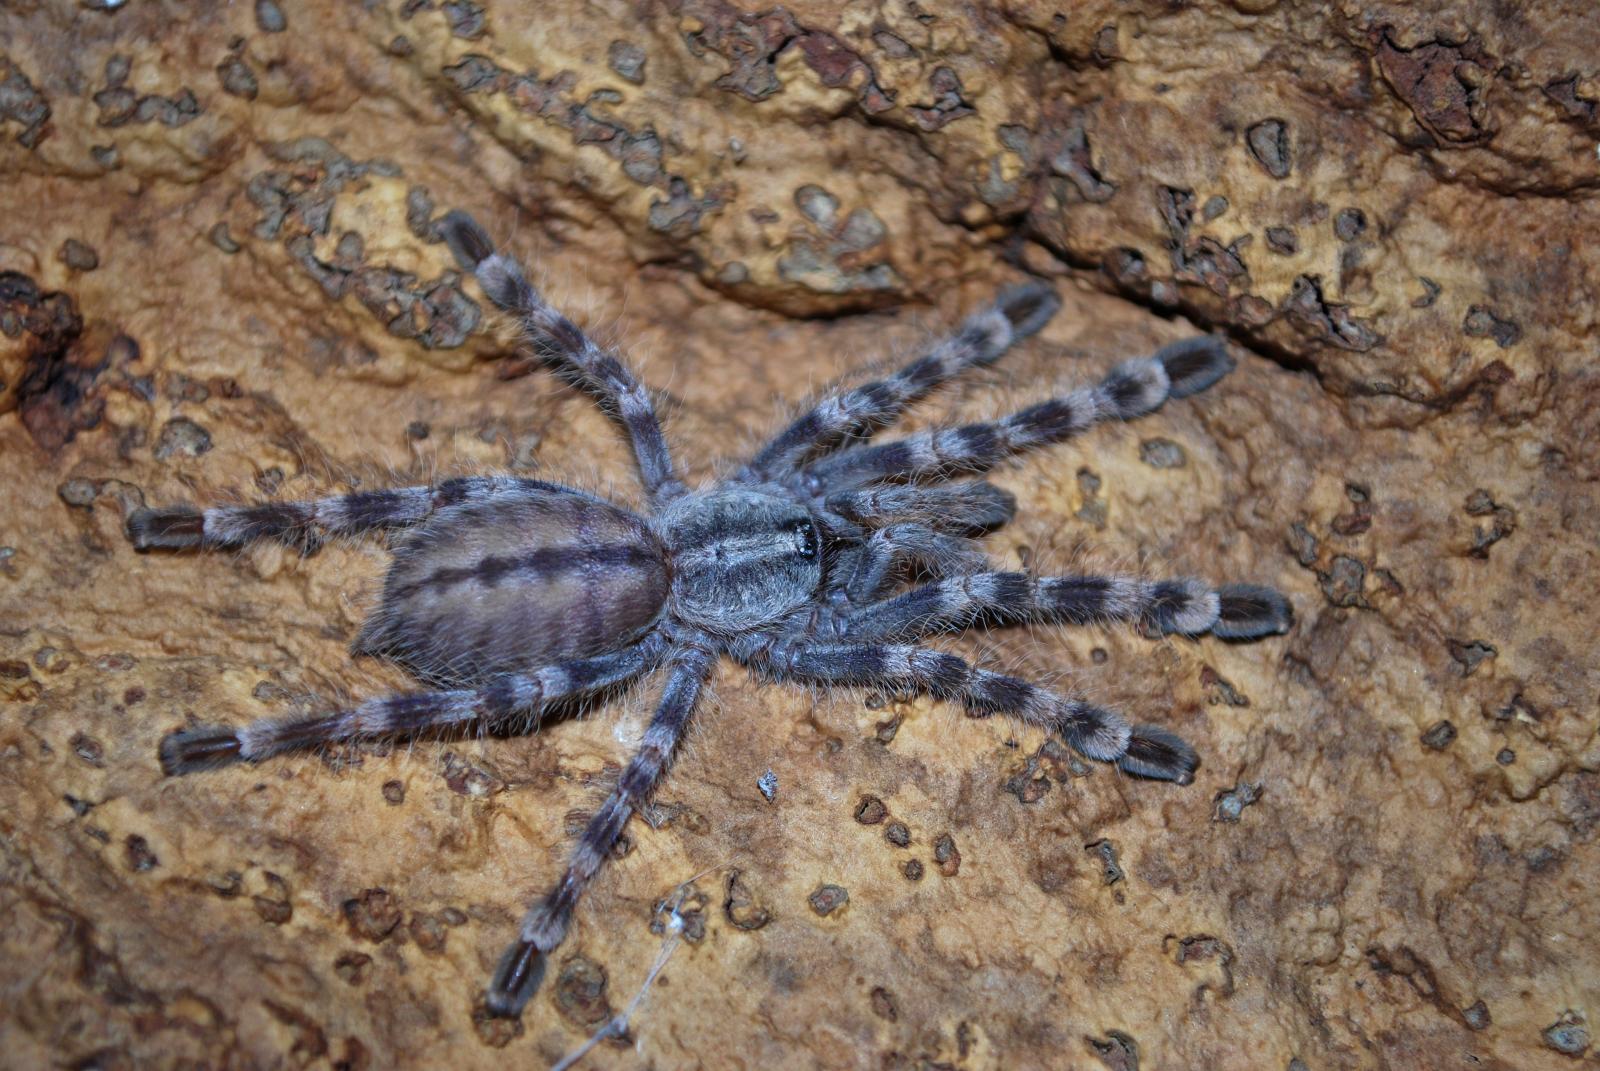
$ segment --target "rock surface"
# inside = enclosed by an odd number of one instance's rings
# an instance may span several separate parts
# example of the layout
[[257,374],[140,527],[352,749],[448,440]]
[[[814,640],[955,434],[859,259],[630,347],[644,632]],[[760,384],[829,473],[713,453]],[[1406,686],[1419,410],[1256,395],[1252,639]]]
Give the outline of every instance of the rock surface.
[[[663,943],[654,905],[680,891],[686,936],[631,1023],[631,1044],[604,1042],[592,1067],[1549,1068],[1596,1066],[1600,669],[1591,649],[1599,586],[1600,26],[1587,3],[1005,3],[470,2],[214,5],[177,19],[165,5],[86,2],[0,10],[0,974],[8,1067],[464,1067],[550,1064],[629,1002]],[[379,545],[336,544],[305,560],[274,546],[209,556],[136,556],[121,523],[138,504],[311,495],[490,469],[569,479],[631,499],[629,454],[585,398],[512,356],[509,333],[454,271],[431,223],[453,206],[474,211],[588,326],[627,349],[665,399],[683,466],[702,476],[757,441],[784,405],[872,360],[904,356],[1021,272],[1057,278],[1067,306],[1042,336],[921,413],[994,414],[1198,328],[1232,335],[1240,368],[1210,393],[1017,464],[1000,477],[1024,505],[991,553],[1044,571],[1085,563],[1260,580],[1289,592],[1299,619],[1289,636],[1247,646],[1044,629],[983,637],[969,647],[1183,732],[1204,756],[1197,783],[1183,790],[1084,767],[1041,735],[923,701],[844,693],[819,698],[724,671],[647,824],[637,818],[520,1023],[484,1018],[482,985],[527,898],[544,886],[647,715],[648,688],[534,736],[371,745],[174,780],[160,777],[156,742],[186,720],[236,722],[408,685],[399,671],[346,653],[385,564]]]

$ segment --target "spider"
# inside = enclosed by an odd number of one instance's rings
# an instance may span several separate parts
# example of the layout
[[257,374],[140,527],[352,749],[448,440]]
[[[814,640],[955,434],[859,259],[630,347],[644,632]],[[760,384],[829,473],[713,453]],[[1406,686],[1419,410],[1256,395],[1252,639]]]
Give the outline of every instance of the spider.
[[309,551],[326,535],[399,529],[381,598],[356,640],[354,652],[390,657],[429,686],[312,717],[186,728],[164,736],[159,753],[164,773],[178,775],[346,740],[538,719],[554,704],[599,693],[660,670],[665,679],[653,716],[618,782],[586,826],[559,881],[530,909],[489,983],[487,1005],[492,1014],[516,1017],[539,987],[547,958],[564,939],[581,896],[664,775],[713,666],[725,655],[771,679],[822,685],[879,686],[959,702],[972,717],[1005,714],[1056,733],[1077,752],[1136,776],[1188,784],[1199,761],[1191,746],[1174,734],[918,643],[979,624],[1132,622],[1156,633],[1252,639],[1286,631],[1292,619],[1289,602],[1271,587],[1130,576],[1041,576],[993,569],[975,540],[1014,516],[1013,496],[974,476],[1015,454],[1066,439],[1104,420],[1134,418],[1214,385],[1233,365],[1220,339],[1200,336],[1120,364],[1101,381],[994,421],[924,431],[879,444],[866,440],[915,400],[968,369],[989,365],[1053,317],[1060,301],[1046,285],[1031,282],[1005,291],[926,354],[885,378],[826,396],[729,476],[692,491],[676,474],[650,394],[621,362],[549,305],[471,217],[455,210],[439,222],[448,248],[494,304],[514,316],[543,359],[593,393],[631,439],[649,506],[644,516],[578,489],[530,479],[488,475],[297,502],[136,510],[126,524],[135,548],[234,548],[269,537]]

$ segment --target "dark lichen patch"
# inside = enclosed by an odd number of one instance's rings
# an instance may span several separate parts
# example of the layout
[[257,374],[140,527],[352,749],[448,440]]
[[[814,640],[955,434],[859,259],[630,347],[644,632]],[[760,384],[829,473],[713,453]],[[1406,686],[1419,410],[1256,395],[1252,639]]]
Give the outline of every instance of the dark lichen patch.
[[614,1013],[607,997],[608,975],[603,966],[581,955],[573,955],[564,960],[555,982],[553,999],[557,1009],[563,1017],[578,1026],[590,1028],[611,1018]]
[[758,903],[741,877],[741,871],[732,870],[727,879],[723,904],[724,916],[738,929],[745,931],[755,931],[765,926],[771,919],[771,913]]
[[262,876],[265,886],[265,892],[252,896],[252,903],[259,917],[265,922],[271,925],[281,925],[289,921],[293,914],[293,907],[288,884],[281,876],[271,872],[264,872]]
[[1075,516],[1098,530],[1103,530],[1107,525],[1109,505],[1106,499],[1100,495],[1103,482],[1099,475],[1087,467],[1081,467],[1076,474],[1076,481],[1082,502],[1075,512]]
[[1245,782],[1241,781],[1232,789],[1220,793],[1215,797],[1213,811],[1213,820],[1226,823],[1236,823],[1240,821],[1244,809],[1258,801],[1262,793],[1262,784],[1258,782]]
[[1208,705],[1223,705],[1240,708],[1250,707],[1250,698],[1241,692],[1227,679],[1221,676],[1213,667],[1206,665],[1201,670],[1201,685],[1206,692]]
[[1474,518],[1487,518],[1487,525],[1474,524],[1472,533],[1471,546],[1468,552],[1474,558],[1487,559],[1491,547],[1513,534],[1517,528],[1517,515],[1514,509],[1496,502],[1488,491],[1480,488],[1469,494],[1464,506],[1465,512]]
[[405,796],[405,788],[404,783],[398,780],[388,780],[382,785],[381,793],[385,801],[391,805],[398,805],[404,802]]
[[1435,723],[1422,733],[1420,740],[1423,745],[1432,750],[1441,751],[1447,748],[1454,742],[1458,735],[1457,730],[1453,723],[1446,718]]
[[907,110],[919,126],[926,131],[935,131],[959,119],[976,114],[976,110],[964,96],[964,89],[958,75],[949,66],[938,66],[929,77],[929,93],[931,98],[928,103],[908,106]]
[[1336,237],[1343,242],[1352,242],[1366,231],[1367,223],[1365,214],[1359,208],[1347,207],[1336,213],[1333,219],[1333,226]]
[[847,890],[841,886],[833,884],[822,884],[807,899],[813,912],[820,917],[826,917],[843,907],[850,900]]
[[1589,1047],[1589,1031],[1583,1017],[1569,1008],[1539,1033],[1548,1049],[1552,1049],[1566,1057],[1582,1057]]
[[488,1006],[486,994],[480,993],[474,1002],[472,1018],[475,1033],[482,1044],[500,1050],[523,1035],[524,1029],[521,1017],[509,1017],[491,1012]]
[[1187,463],[1187,456],[1182,446],[1169,439],[1157,437],[1142,441],[1140,445],[1140,458],[1143,463],[1155,469],[1177,469],[1185,467]]
[[217,64],[215,70],[223,90],[230,95],[249,101],[255,100],[259,91],[259,84],[255,74],[243,56],[244,39],[237,39],[232,49],[224,59]]
[[870,1002],[873,1013],[879,1018],[889,1022],[894,1022],[898,1020],[898,1010],[892,994],[886,989],[882,987],[875,987],[870,993]]
[[1332,605],[1339,607],[1368,608],[1369,604],[1364,594],[1366,567],[1361,561],[1347,555],[1338,555],[1333,558],[1327,573],[1322,576],[1320,585],[1325,596]]
[[467,0],[447,0],[441,8],[453,36],[465,40],[473,40],[482,36],[488,26],[484,11],[480,6]]
[[485,765],[473,762],[452,752],[444,754],[442,776],[448,789],[455,794],[481,799],[503,792],[508,788],[506,781]]
[[1303,523],[1294,523],[1289,530],[1287,540],[1288,547],[1300,565],[1310,568],[1314,566],[1319,557],[1320,542]]
[[98,494],[98,484],[94,481],[82,478],[74,478],[63,482],[57,488],[57,496],[67,505],[75,508],[86,509],[92,505]]
[[37,445],[52,452],[73,439],[78,432],[99,426],[104,410],[104,399],[96,389],[98,378],[107,370],[115,354],[110,349],[97,356],[82,344],[83,321],[70,294],[42,291],[31,277],[15,272],[0,272],[0,331],[6,338],[22,340],[23,355],[22,372],[14,388],[21,419]]
[[1272,177],[1280,180],[1288,177],[1292,169],[1292,160],[1289,129],[1285,121],[1278,118],[1270,118],[1261,121],[1248,128],[1246,135],[1248,148],[1259,165]]
[[873,825],[882,823],[888,817],[888,809],[881,799],[872,795],[863,795],[858,801],[854,813],[855,820],[861,824]]
[[34,86],[22,71],[7,58],[0,56],[0,130],[13,122],[22,128],[16,135],[16,141],[25,148],[32,150],[49,134],[48,122],[53,111],[47,100]]
[[1300,275],[1292,282],[1290,295],[1284,300],[1281,310],[1296,329],[1306,338],[1325,342],[1340,349],[1358,352],[1368,352],[1382,340],[1367,323],[1354,316],[1346,305],[1329,302],[1324,296],[1320,276]]
[[72,270],[78,272],[87,272],[95,270],[100,264],[98,252],[91,246],[75,238],[67,238],[57,252],[58,260]]
[[159,864],[159,859],[148,843],[145,837],[137,834],[129,834],[125,840],[125,859],[128,869],[136,873],[143,873],[155,869]]
[[1074,113],[1061,136],[1061,146],[1050,156],[1050,167],[1053,172],[1069,180],[1084,201],[1097,204],[1108,202],[1117,191],[1117,185],[1109,181],[1095,163],[1086,127],[1086,118],[1080,113]]
[[1274,252],[1283,255],[1293,255],[1299,251],[1298,238],[1294,228],[1286,226],[1268,226],[1265,231],[1265,237],[1268,248]]
[[154,454],[157,459],[165,459],[176,456],[194,458],[208,452],[212,447],[212,439],[209,433],[203,426],[185,417],[175,417],[165,423],[159,434]]
[[336,957],[333,966],[335,972],[347,985],[357,986],[364,985],[371,972],[372,957],[366,953],[355,951],[347,951]]
[[947,833],[941,835],[935,840],[934,859],[940,870],[941,876],[952,877],[959,873],[961,862],[961,856],[952,836]]
[[1476,673],[1483,662],[1494,659],[1498,655],[1497,647],[1480,640],[1465,641],[1447,638],[1446,646],[1451,658],[1456,662],[1462,677],[1469,677]]
[[619,76],[634,84],[643,84],[646,78],[646,70],[647,56],[643,48],[631,42],[620,40],[613,40],[608,47],[607,58],[609,68]]
[[254,7],[255,20],[258,27],[263,33],[283,33],[287,28],[287,20],[282,10],[275,0],[256,0]]
[[343,902],[342,913],[351,932],[354,936],[373,943],[381,943],[398,928],[402,920],[402,913],[388,890],[380,888],[370,888]]
[[[78,758],[89,766],[100,768],[105,765],[104,747],[98,740],[79,731],[73,735],[68,742],[69,747]],[[25,663],[18,662],[14,665],[21,667],[21,675],[25,677],[29,674]]]
[[1106,1038],[1085,1037],[1084,1041],[1089,1051],[1096,1056],[1108,1071],[1140,1071],[1139,1046],[1133,1037],[1115,1029],[1106,1031]]
[[902,865],[901,870],[906,879],[913,882],[920,881],[924,875],[925,869],[923,863],[916,859],[909,859]]
[[1418,280],[1423,288],[1424,293],[1411,301],[1411,308],[1422,309],[1432,307],[1442,291],[1441,285],[1432,279],[1425,276],[1419,276]]
[[1485,95],[1498,65],[1474,43],[1453,43],[1437,40],[1404,49],[1386,34],[1377,49],[1378,70],[1397,96],[1409,107],[1421,128],[1444,143],[1466,144],[1488,140],[1492,135]]
[[1471,1029],[1478,1031],[1485,1029],[1492,1023],[1492,1018],[1485,1002],[1481,998],[1461,1011],[1462,1021]]
[[1475,304],[1470,307],[1463,322],[1462,331],[1470,337],[1492,339],[1500,349],[1507,349],[1514,345],[1521,339],[1522,333],[1520,325],[1508,318],[1503,318],[1485,305]]
[[122,54],[114,54],[107,61],[104,72],[105,86],[94,94],[92,99],[98,111],[97,124],[103,127],[115,128],[131,124],[158,123],[169,128],[177,128],[187,125],[204,111],[193,91],[185,87],[171,97],[154,94],[140,95],[126,85],[131,69],[131,58]]
[[1100,839],[1085,846],[1085,851],[1099,860],[1102,870],[1102,884],[1109,886],[1123,881],[1126,875],[1120,864],[1115,844],[1108,839]]
[[892,845],[899,848],[909,847],[911,840],[911,835],[907,826],[903,823],[897,821],[889,823],[885,830],[885,839]]
[[1227,942],[1208,934],[1194,934],[1175,941],[1174,960],[1180,966],[1215,962],[1220,980],[1215,984],[1210,981],[1202,982],[1196,987],[1195,994],[1197,998],[1202,996],[1209,990],[1214,990],[1217,996],[1225,998],[1232,995],[1235,990],[1235,984],[1232,965],[1236,957],[1234,950]]

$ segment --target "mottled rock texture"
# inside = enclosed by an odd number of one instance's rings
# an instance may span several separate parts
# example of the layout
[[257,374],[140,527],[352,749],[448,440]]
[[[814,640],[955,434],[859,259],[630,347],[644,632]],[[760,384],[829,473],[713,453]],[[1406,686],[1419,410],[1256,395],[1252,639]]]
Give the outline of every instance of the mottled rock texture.
[[[6,1067],[492,1068],[549,1064],[628,1002],[661,947],[652,905],[692,880],[687,935],[632,1023],[631,1043],[603,1042],[591,1067],[1531,1069],[1599,1066],[1600,666],[1594,655],[1600,463],[1600,25],[1588,0],[1186,4],[802,0],[779,8],[708,0],[164,4],[0,4],[0,1047]],[[434,238],[431,222],[453,206],[471,210],[538,270],[579,319],[627,348],[671,405],[670,434],[694,474],[754,442],[783,405],[871,360],[904,355],[1023,271],[1056,278],[1068,304],[1044,335],[921,412],[993,413],[1198,328],[1232,335],[1240,369],[1208,394],[1013,466],[1001,478],[1026,506],[991,552],[1042,570],[1086,563],[1272,582],[1293,598],[1299,622],[1288,636],[1248,646],[1038,628],[968,646],[1183,732],[1204,755],[1197,784],[1183,790],[1084,767],[1038,733],[882,695],[813,696],[724,673],[648,824],[638,819],[519,1024],[482,1019],[481,988],[503,942],[642,727],[648,688],[535,736],[368,746],[168,781],[158,772],[156,741],[188,720],[236,722],[408,684],[401,672],[346,655],[385,562],[379,545],[333,545],[307,560],[272,546],[213,556],[136,556],[121,523],[137,504],[298,496],[482,470],[536,473],[635,496],[627,451],[587,400],[531,366]]]

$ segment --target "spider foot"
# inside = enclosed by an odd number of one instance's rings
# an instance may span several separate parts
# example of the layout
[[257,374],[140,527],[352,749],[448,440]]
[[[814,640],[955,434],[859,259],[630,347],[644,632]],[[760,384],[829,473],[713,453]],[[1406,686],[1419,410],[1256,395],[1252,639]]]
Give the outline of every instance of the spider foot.
[[503,1018],[516,1018],[537,991],[544,977],[546,966],[546,955],[532,942],[522,937],[501,958],[487,992],[486,1003],[489,1014]]
[[1036,333],[1051,319],[1061,306],[1061,301],[1054,289],[1041,282],[1027,282],[1003,290],[997,297],[995,307],[1009,321],[1012,331],[1012,342],[1020,341]]
[[1225,348],[1224,340],[1220,336],[1208,335],[1179,341],[1162,348],[1153,356],[1163,367],[1170,383],[1166,397],[1174,399],[1184,398],[1208,389],[1234,368],[1234,361]]
[[188,506],[177,506],[157,509],[140,508],[130,513],[125,522],[126,532],[135,549],[139,551],[154,549],[180,549],[200,546],[203,540],[204,516],[200,511]]
[[1285,596],[1270,587],[1247,584],[1230,584],[1217,589],[1220,605],[1218,618],[1211,630],[1216,637],[1228,639],[1253,639],[1287,632],[1293,622],[1293,613],[1291,605]]
[[1199,761],[1198,756],[1191,746],[1175,734],[1155,726],[1135,726],[1129,738],[1126,752],[1117,759],[1117,765],[1126,773],[1140,777],[1171,781],[1181,785],[1191,784]]
[[485,260],[494,254],[493,245],[484,229],[467,212],[457,209],[447,213],[437,224],[439,234],[444,240],[460,266],[466,271],[473,272]]
[[223,727],[203,727],[190,730],[182,730],[168,734],[160,743],[160,761],[164,773],[170,777],[225,766],[243,760],[242,741],[234,730]]

